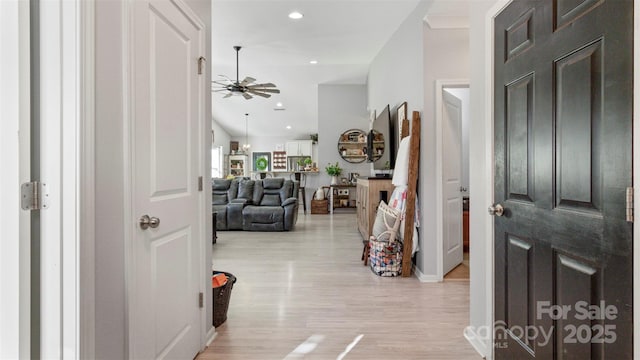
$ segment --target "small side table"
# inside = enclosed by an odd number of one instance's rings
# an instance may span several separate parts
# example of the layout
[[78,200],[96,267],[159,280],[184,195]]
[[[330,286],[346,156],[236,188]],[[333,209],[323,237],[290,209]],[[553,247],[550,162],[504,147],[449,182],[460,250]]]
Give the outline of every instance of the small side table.
[[[337,184],[333,185],[330,185],[329,194],[329,210],[330,214],[333,214],[334,210],[334,192],[336,192],[338,188],[339,189],[343,189],[356,188],[356,184]],[[352,206],[348,205],[340,208],[354,208],[355,210],[355,206]]]

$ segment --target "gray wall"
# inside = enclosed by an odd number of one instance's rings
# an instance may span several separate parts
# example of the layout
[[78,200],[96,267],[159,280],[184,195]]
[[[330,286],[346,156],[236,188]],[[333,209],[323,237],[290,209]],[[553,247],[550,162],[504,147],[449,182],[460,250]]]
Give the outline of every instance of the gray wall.
[[407,100],[409,115],[414,111],[421,112],[421,141],[419,182],[418,191],[420,200],[421,226],[419,233],[419,242],[420,250],[416,257],[416,268],[428,278],[433,278],[437,275],[436,260],[436,209],[432,204],[436,204],[435,149],[435,84],[436,79],[457,79],[469,77],[469,50],[468,29],[432,30],[422,21],[431,4],[430,0],[419,3],[412,13],[392,36],[375,58],[371,65],[368,77],[368,107],[380,111],[387,104],[391,104],[391,110],[394,114],[397,106]]
[[[95,112],[96,146],[96,189],[95,280],[96,284],[95,291],[95,359],[126,359],[128,355],[126,347],[127,342],[126,305],[124,214],[126,195],[124,185],[124,141],[125,137],[123,100],[125,85],[122,80],[124,71],[122,64],[122,29],[124,1],[96,0],[96,32],[95,37],[96,59],[96,107]],[[206,51],[205,57],[210,58],[210,27],[211,17],[210,0],[185,0],[205,24],[207,37],[205,41]],[[206,136],[205,153],[205,164],[210,164],[210,136]],[[206,213],[211,213],[210,192],[205,192]],[[211,241],[206,241],[207,264],[211,264]],[[211,239],[212,226],[207,220],[205,239]],[[206,301],[207,307],[206,315],[209,320],[212,316],[211,301]],[[211,299],[211,289],[210,282],[206,280],[207,298]],[[204,83],[210,83],[210,63],[207,62],[207,78]],[[210,96],[205,96],[206,102],[205,109],[211,109]],[[210,122],[205,121],[205,133],[210,134]],[[210,266],[205,266],[205,274],[210,277]],[[204,176],[207,181],[205,188],[210,188],[209,176]],[[204,116],[206,120],[211,118],[210,112]],[[213,326],[208,322],[207,331]],[[205,167],[205,174],[210,170]]]
[[425,2],[420,2],[416,8],[400,26],[376,56],[370,65],[367,82],[368,88],[367,106],[369,110],[377,110],[377,115],[386,105],[390,105],[392,114],[395,114],[397,106],[406,101],[408,105],[409,115],[413,110],[422,112],[424,105],[424,85],[422,81],[424,72],[423,33],[423,20],[429,5]]
[[[222,146],[224,155],[230,153],[230,141],[232,139],[225,129],[220,126],[213,118],[211,122],[212,126],[212,130],[214,131],[214,139],[213,146]],[[210,100],[210,96],[206,96]]]
[[320,184],[325,185],[330,184],[331,178],[326,174],[325,167],[330,163],[338,162],[343,171],[341,177],[348,177],[348,173],[355,172],[363,176],[371,176],[371,165],[366,162],[354,164],[344,161],[338,152],[338,141],[341,134],[347,130],[356,128],[365,131],[369,130],[369,115],[367,109],[367,85],[336,85],[320,84],[318,88],[318,115],[319,127],[318,157],[320,172],[318,179]]
[[[408,110],[407,118],[411,119],[413,110],[423,113],[425,97],[424,68],[424,49],[423,20],[431,2],[423,2],[418,3],[415,9],[400,26],[373,60],[368,75],[368,108],[378,113],[389,103],[393,119],[398,106],[406,101]],[[419,230],[418,242],[420,250],[416,255],[416,265],[419,271],[424,272],[422,257],[424,247],[422,237],[424,226]],[[425,203],[422,197],[424,192],[421,181],[418,186],[418,192],[421,204]],[[424,144],[421,153],[420,167],[424,168],[423,162]]]
[[420,173],[420,195],[422,220],[421,225],[421,244],[422,256],[417,257],[418,268],[427,276],[437,275],[437,225],[436,221],[437,209],[432,204],[436,204],[436,188],[437,180],[435,172],[436,164],[436,123],[435,84],[438,79],[460,79],[469,78],[470,71],[469,58],[469,29],[430,29],[425,23],[424,28],[424,59],[425,110],[422,117],[421,138]]

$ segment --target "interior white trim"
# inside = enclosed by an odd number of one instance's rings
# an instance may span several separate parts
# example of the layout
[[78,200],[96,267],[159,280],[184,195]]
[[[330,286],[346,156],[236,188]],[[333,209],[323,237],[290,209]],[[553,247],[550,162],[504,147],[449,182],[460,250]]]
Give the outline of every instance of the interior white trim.
[[431,29],[468,29],[470,26],[469,16],[463,15],[447,15],[429,14],[424,17],[425,22],[429,27]]
[[95,257],[95,91],[95,4],[94,0],[79,1],[80,29],[80,95],[81,99],[80,110],[81,121],[78,133],[80,154],[79,165],[79,185],[80,189],[79,204],[80,239],[79,248],[79,272],[78,276],[79,288],[79,358],[84,359],[95,358]]
[[[634,37],[633,68],[634,75],[633,82],[633,176],[634,198],[634,215],[638,220],[639,214],[637,210],[640,199],[640,121],[637,114],[640,104],[640,0],[634,0],[634,22],[633,39]],[[640,358],[640,291],[639,287],[640,271],[640,246],[637,244],[640,239],[640,226],[634,224],[633,231],[633,308],[633,320],[634,328],[633,351],[635,359]]]
[[132,70],[134,68],[133,49],[131,38],[133,34],[132,14],[135,0],[124,0],[121,9],[121,39],[122,93],[122,98],[123,164],[123,215],[125,294],[126,300],[124,305],[125,311],[125,352],[130,360],[135,358],[134,354],[135,340],[132,335],[135,325],[135,317],[131,312],[135,297],[135,279],[134,248],[135,230],[133,220],[133,199],[132,195],[134,170],[132,160],[132,154],[134,133],[132,105],[135,101],[133,89]]
[[213,341],[214,341],[218,334],[215,330],[215,327],[213,327],[207,332],[206,337],[207,341],[205,343],[205,347],[206,347],[210,346]]
[[[63,280],[66,276],[63,268],[66,264],[61,261],[62,257],[64,224],[63,211],[66,200],[62,198],[62,188],[66,173],[62,163],[63,139],[66,134],[63,124],[64,101],[63,66],[64,52],[63,48],[67,40],[74,42],[73,38],[63,39],[62,20],[63,13],[61,1],[49,1],[39,3],[39,31],[40,43],[39,66],[40,70],[39,91],[40,102],[39,106],[40,116],[39,154],[33,154],[40,157],[40,181],[48,186],[49,207],[40,211],[40,316],[40,358],[57,358],[63,356],[62,342],[65,332],[62,316],[63,296]],[[75,194],[71,193],[67,199],[75,199]]]
[[[489,352],[487,349],[487,345],[484,341],[483,343],[481,334],[477,332],[475,328],[469,326],[464,329],[463,334],[465,338],[482,357],[486,358],[485,354]],[[486,328],[485,330],[492,330],[492,328]]]
[[437,275],[426,275],[419,270],[414,264],[412,267],[413,272],[418,280],[421,282],[427,282],[429,283],[438,282],[442,280],[438,280]]
[[30,212],[21,210],[20,201],[16,195],[21,183],[30,181],[30,63],[29,58],[30,46],[29,3],[25,1],[1,1],[0,6],[0,70],[0,167],[2,171],[0,178],[0,196],[3,200],[0,205],[0,294],[0,358],[30,358],[30,284]]
[[444,157],[442,136],[443,126],[443,115],[442,111],[443,99],[442,92],[445,87],[469,87],[469,79],[437,79],[435,83],[436,109],[436,193],[436,239],[437,247],[436,251],[437,261],[436,263],[437,269],[436,277],[438,281],[443,281],[444,273],[443,274],[444,258],[444,227],[443,223],[444,219],[443,208],[444,204],[443,197],[443,155]]
[[[494,31],[494,18],[514,0],[498,0],[494,5],[487,13],[485,23],[485,77],[486,81],[485,104],[485,119],[488,119],[485,128],[485,162],[486,166],[485,171],[485,179],[488,179],[488,184],[485,188],[486,199],[494,199],[494,174],[493,170],[494,166],[494,125],[493,121],[494,115],[494,73],[493,68]],[[487,215],[485,218],[486,223],[485,244],[487,247],[485,263],[486,290],[488,298],[486,312],[486,322],[493,330],[494,318],[494,241],[494,224],[493,217]],[[487,359],[493,359],[493,334],[492,330],[489,334],[485,347],[488,351],[484,354]]]

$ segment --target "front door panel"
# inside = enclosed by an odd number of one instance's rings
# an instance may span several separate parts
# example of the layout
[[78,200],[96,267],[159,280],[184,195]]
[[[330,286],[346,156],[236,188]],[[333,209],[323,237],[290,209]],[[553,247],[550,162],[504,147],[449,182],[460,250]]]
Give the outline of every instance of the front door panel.
[[513,2],[495,18],[495,160],[495,201],[506,208],[503,216],[495,218],[495,353],[497,359],[606,359],[632,358],[632,224],[625,222],[625,191],[632,183],[632,1],[615,1],[521,0]]

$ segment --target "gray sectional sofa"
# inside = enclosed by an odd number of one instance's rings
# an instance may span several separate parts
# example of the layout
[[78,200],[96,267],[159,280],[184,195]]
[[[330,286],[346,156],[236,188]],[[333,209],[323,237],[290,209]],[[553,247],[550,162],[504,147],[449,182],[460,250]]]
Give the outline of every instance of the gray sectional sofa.
[[244,178],[237,178],[232,180],[226,179],[212,179],[212,204],[213,212],[217,213],[216,220],[216,230],[275,231],[287,231],[292,230],[297,220],[298,206],[298,194],[299,182],[277,178],[269,178],[261,180],[251,180]]

